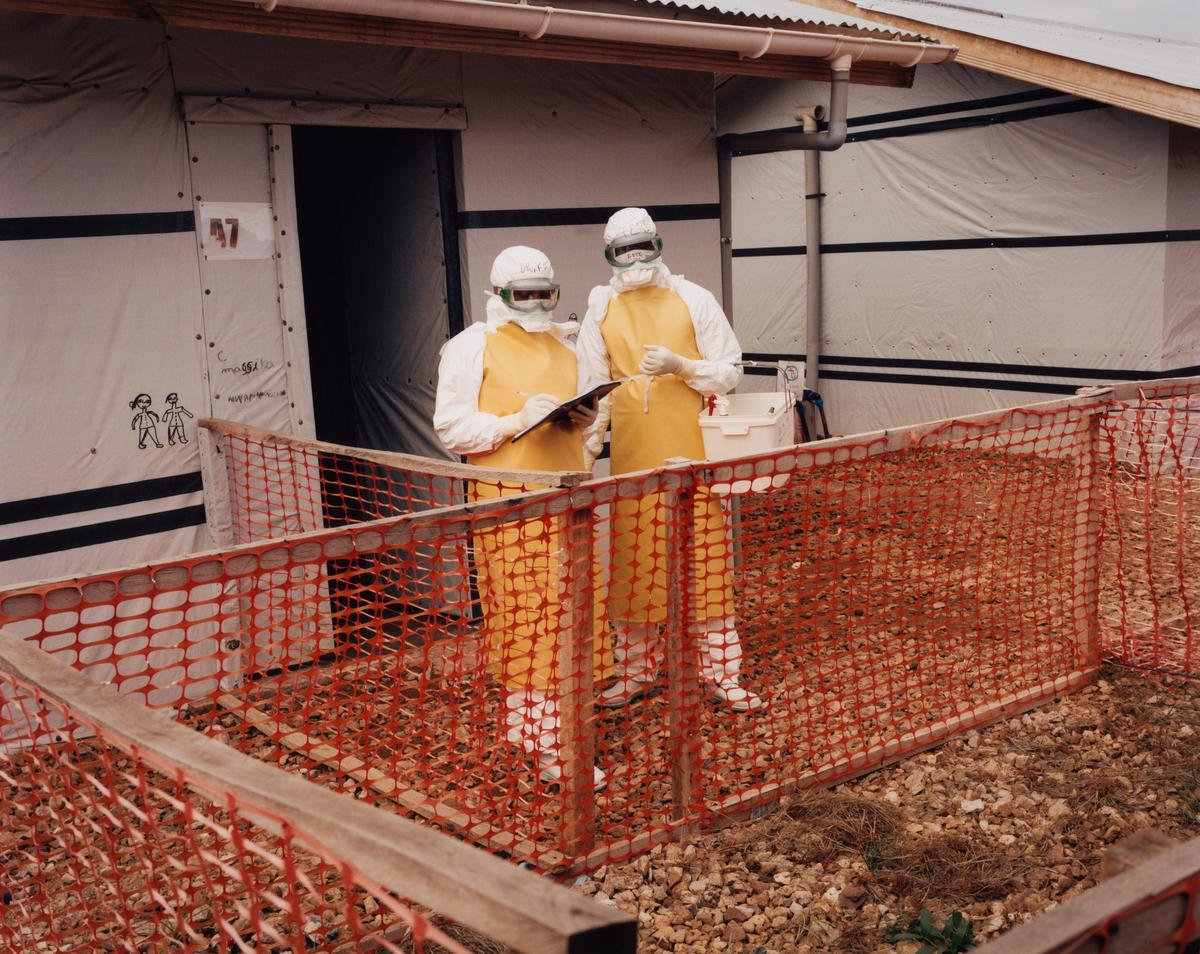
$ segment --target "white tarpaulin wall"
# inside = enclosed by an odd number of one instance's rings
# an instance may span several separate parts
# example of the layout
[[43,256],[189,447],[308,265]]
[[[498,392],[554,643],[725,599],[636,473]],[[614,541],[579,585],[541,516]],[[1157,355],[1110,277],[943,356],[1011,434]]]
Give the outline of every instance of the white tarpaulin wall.
[[[551,255],[563,288],[562,316],[582,313],[590,287],[608,278],[601,247],[602,224],[614,209],[631,204],[649,206],[658,216],[671,268],[719,292],[719,244],[713,86],[711,75],[173,29],[145,22],[93,20],[0,11],[0,35],[19,39],[0,48],[0,321],[4,415],[0,476],[0,584],[72,575],[203,549],[215,544],[205,525],[195,421],[209,415],[305,434],[314,421],[292,174],[293,125],[404,127],[461,133],[451,165],[452,228],[425,202],[409,216],[431,214],[414,270],[429,273],[427,285],[398,283],[397,294],[417,297],[419,319],[403,320],[404,363],[367,361],[365,414],[394,436],[396,450],[433,453],[431,417],[438,347],[464,322],[480,317],[492,258],[508,244],[533,244]],[[232,220],[263,223],[266,214],[275,228],[273,253],[263,228],[249,228],[232,250]],[[461,284],[465,314],[444,288],[448,278]],[[449,229],[442,256],[428,237]]]
[[[820,387],[834,432],[856,432],[1005,406],[1107,380],[1189,368],[1200,359],[1200,132],[955,66],[917,69],[913,90],[854,87],[849,94],[849,139],[839,150],[821,154],[824,313]],[[805,352],[805,189],[803,152],[737,156],[732,160],[734,279],[732,315],[744,350],[767,358]],[[819,84],[770,83],[735,77],[719,91],[722,134],[780,128],[779,118],[798,106],[828,103],[828,89]],[[751,378],[749,387],[773,388],[773,379]]]
[[[204,543],[194,420],[207,412],[203,373],[201,300],[187,156],[160,28],[138,24],[111,25],[2,13],[0,31],[10,41],[0,45],[0,221],[0,329],[4,414],[0,492],[0,580],[10,581],[62,574],[111,561],[111,540],[120,539],[120,557],[129,563]],[[179,416],[163,420],[168,394],[176,394]],[[178,420],[187,443],[168,441],[169,424]],[[135,402],[143,393],[146,415]]]
[[719,296],[720,256],[712,76],[656,70],[475,56],[464,61],[464,91],[470,111],[470,128],[462,137],[462,178],[465,262],[463,272],[463,296],[473,314],[480,315],[493,258],[507,245],[528,243],[550,255],[562,290],[559,314],[583,317],[589,290],[612,274],[603,257],[602,225],[612,211],[627,205],[666,207],[657,220],[664,239],[664,260],[671,269],[713,289]]

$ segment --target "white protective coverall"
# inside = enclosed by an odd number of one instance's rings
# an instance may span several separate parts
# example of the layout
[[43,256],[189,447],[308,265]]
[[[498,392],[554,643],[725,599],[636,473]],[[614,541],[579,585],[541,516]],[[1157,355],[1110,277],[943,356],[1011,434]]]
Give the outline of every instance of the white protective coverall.
[[[514,444],[510,437],[539,420],[547,411],[576,392],[577,372],[575,353],[567,337],[576,330],[576,322],[554,322],[549,311],[520,312],[492,293],[487,302],[486,321],[473,324],[444,345],[441,357],[433,427],[444,445],[476,466],[518,470],[577,471],[584,469],[583,432],[571,424],[544,424]],[[561,558],[556,549],[557,529],[554,518],[517,521],[476,533],[474,543],[480,595],[484,610],[483,631],[492,665],[505,690],[507,739],[537,756],[545,779],[558,778],[557,644],[561,619]],[[536,250],[518,246],[503,251],[492,268],[493,287],[538,273],[554,278],[548,258]],[[484,480],[473,486],[476,500],[504,496],[529,487],[506,487]],[[594,677],[604,676],[602,652],[596,653]],[[596,784],[604,779],[596,768]]]
[[[705,458],[698,418],[707,394],[727,394],[740,380],[740,347],[722,310],[710,291],[673,273],[660,260],[615,268],[610,283],[592,289],[577,343],[581,391],[603,380],[633,377],[603,401],[596,422],[588,431],[586,448],[589,466],[601,450],[604,430],[611,419],[611,472],[618,474],[661,466],[669,457]],[[666,544],[661,502],[656,495],[618,500],[613,507],[612,566],[608,604],[617,682],[601,695],[601,705],[619,706],[640,694],[655,678],[664,649],[661,628],[667,607]],[[741,711],[761,706],[760,698],[739,685],[742,650],[737,630],[730,578],[731,554],[723,512],[718,498],[701,487],[695,497],[692,627],[701,645],[700,673],[715,698]],[[644,209],[624,209],[611,218],[604,238],[609,247],[622,234],[657,233]],[[667,373],[647,361],[647,345],[665,348],[677,372]]]

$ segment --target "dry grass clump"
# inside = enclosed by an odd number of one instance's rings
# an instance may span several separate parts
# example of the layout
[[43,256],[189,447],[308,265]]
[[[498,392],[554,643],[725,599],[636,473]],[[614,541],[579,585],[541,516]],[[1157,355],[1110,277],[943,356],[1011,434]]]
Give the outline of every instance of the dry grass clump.
[[836,791],[810,790],[794,794],[772,814],[724,839],[728,846],[758,847],[765,844],[799,864],[827,865],[846,855],[862,859],[871,875],[868,890],[877,895],[901,895],[923,904],[932,899],[954,903],[1002,898],[1010,892],[1030,866],[1031,862],[957,833],[911,833],[904,812],[884,801]]
[[[513,954],[512,949],[485,935],[456,923],[437,921],[437,926],[447,937],[461,945],[473,954]],[[428,940],[418,949],[410,932],[405,928],[398,937],[388,937],[389,942],[407,954],[415,954],[419,949],[422,954],[447,954],[447,949],[440,944]],[[366,941],[362,946],[361,950],[387,950],[383,946],[373,947]]]

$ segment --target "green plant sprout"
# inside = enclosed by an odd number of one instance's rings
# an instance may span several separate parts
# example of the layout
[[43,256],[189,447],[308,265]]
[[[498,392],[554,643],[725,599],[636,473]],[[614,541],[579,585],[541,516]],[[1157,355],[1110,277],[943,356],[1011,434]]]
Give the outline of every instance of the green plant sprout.
[[973,926],[958,910],[951,913],[940,928],[935,926],[932,914],[928,909],[922,909],[918,917],[912,919],[907,926],[902,928],[896,923],[889,925],[885,933],[886,939],[893,944],[905,940],[924,942],[916,954],[958,954],[969,950],[976,945]]

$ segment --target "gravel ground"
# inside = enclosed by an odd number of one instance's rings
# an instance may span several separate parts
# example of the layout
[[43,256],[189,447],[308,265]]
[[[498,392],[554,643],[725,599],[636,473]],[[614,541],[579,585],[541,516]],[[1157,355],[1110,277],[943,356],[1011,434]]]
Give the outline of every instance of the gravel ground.
[[577,882],[574,889],[639,916],[639,951],[758,953],[784,952],[915,952],[921,944],[887,937],[927,910],[939,930],[956,911],[965,918],[979,944],[1095,886],[1105,849],[1138,830],[1153,828],[1179,841],[1200,835],[1200,685],[1159,681],[1106,667],[1099,680],[1077,692],[831,789],[799,793],[763,818],[683,843],[665,845],[626,863],[608,866]]

